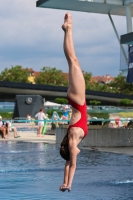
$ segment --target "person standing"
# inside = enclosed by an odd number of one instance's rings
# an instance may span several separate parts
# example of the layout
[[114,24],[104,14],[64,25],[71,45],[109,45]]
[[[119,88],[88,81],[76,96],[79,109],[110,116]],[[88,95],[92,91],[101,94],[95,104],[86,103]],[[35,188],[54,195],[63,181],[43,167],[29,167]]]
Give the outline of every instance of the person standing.
[[38,112],[35,116],[36,119],[37,117],[38,121],[38,132],[37,133],[38,137],[43,137],[42,132],[42,130],[44,126],[44,119],[46,119],[46,115],[44,113],[44,109],[42,108],[40,108],[40,112]]
[[26,119],[27,119],[27,123],[31,123],[31,115],[29,114],[27,114]]
[[59,110],[61,110],[63,114],[61,118],[63,120],[68,120],[69,113],[71,110],[69,106],[67,105],[64,106],[60,108],[62,109]]
[[[53,123],[57,126],[55,127],[59,127],[58,120],[60,120],[60,118],[57,112],[55,110],[52,115],[52,121],[53,119],[52,123]],[[56,123],[56,121],[57,121],[57,122]]]

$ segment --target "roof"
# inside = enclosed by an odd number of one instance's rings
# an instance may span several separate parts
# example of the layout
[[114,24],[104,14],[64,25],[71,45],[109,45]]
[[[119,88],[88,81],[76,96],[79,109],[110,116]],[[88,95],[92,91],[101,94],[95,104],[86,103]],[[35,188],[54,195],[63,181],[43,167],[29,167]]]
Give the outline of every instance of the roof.
[[44,104],[45,108],[47,105],[47,107],[54,106],[52,107],[57,106],[61,106],[61,104],[56,103],[48,101],[47,100]]
[[[57,96],[66,97],[67,95],[67,89],[69,88],[62,86],[45,85],[35,84],[22,83],[14,82],[10,82],[0,81],[0,93],[14,94],[15,92],[16,96],[18,93],[19,95],[21,94],[25,95],[26,94],[40,95],[45,96],[45,95],[52,96]],[[109,102],[119,102],[121,99],[126,98],[133,100],[133,95],[118,94],[114,93],[105,92],[89,90],[86,90],[86,99],[92,99],[104,101]]]
[[90,79],[95,82],[103,83],[107,84],[114,80],[114,77],[112,77],[108,75],[104,76],[95,76]]
[[[107,74],[106,76],[95,76],[90,79],[95,82],[100,82],[101,83],[102,82],[106,84],[112,81],[113,79],[114,81],[114,77],[111,77],[111,76]],[[36,77],[41,73],[39,72],[34,71],[31,67],[29,70],[32,74],[33,77]],[[65,72],[62,72],[62,75],[63,73],[68,81],[69,79],[69,73]]]
[[34,77],[38,76],[40,73],[41,72],[35,72],[34,70]]
[[[64,10],[69,10],[85,12],[94,13],[105,14],[109,14],[122,16],[126,16],[126,12],[125,5],[127,1],[125,0],[104,0],[106,1],[100,0],[39,0],[36,2],[36,6],[38,7],[45,8],[59,9]],[[130,0],[130,3],[132,7],[133,8],[133,0]],[[133,9],[131,11],[133,17]]]

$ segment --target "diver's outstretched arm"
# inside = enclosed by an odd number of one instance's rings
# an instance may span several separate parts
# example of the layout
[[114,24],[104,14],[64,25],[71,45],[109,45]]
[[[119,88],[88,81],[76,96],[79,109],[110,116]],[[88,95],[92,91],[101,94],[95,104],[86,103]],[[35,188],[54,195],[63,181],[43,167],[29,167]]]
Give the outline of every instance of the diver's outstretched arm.
[[60,191],[63,191],[64,193],[65,189],[63,188],[66,188],[68,184],[69,170],[70,165],[70,161],[66,161],[65,167],[64,170],[64,179],[63,183],[60,187],[60,189],[59,187]]

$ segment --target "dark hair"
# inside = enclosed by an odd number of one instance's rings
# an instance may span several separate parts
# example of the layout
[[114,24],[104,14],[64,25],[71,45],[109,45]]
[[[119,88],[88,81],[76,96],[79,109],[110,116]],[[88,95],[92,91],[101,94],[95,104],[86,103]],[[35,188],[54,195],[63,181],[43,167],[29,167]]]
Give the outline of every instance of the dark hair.
[[40,108],[40,112],[44,110],[43,108]]
[[60,154],[62,158],[68,161],[70,160],[70,157],[69,146],[68,133],[67,133],[64,138],[61,144],[60,150]]

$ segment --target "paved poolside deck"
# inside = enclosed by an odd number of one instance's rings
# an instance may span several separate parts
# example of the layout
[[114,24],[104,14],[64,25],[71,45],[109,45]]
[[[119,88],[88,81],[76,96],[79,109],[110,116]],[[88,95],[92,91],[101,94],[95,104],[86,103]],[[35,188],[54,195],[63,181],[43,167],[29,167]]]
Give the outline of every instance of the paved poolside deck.
[[32,131],[34,132],[24,131],[19,131],[19,135],[22,137],[14,138],[12,131],[10,134],[8,139],[6,139],[0,138],[0,141],[17,141],[32,142],[42,142],[51,144],[55,144],[56,142],[56,136],[54,135],[44,135],[44,137],[38,137],[36,132]]
[[[0,142],[3,141],[16,141],[33,142],[41,142],[51,144],[56,144],[56,137],[55,135],[51,135],[45,134],[44,137],[37,137],[37,133],[35,132],[21,131],[23,132],[19,132],[19,133],[21,137],[17,138],[15,138],[13,137],[13,133],[10,133],[10,135],[8,139],[4,139],[0,137]],[[117,153],[124,154],[133,155],[133,147],[121,147],[115,148],[117,147],[113,148],[101,148],[101,147],[99,148],[93,149],[88,147],[83,147],[85,148],[93,151],[97,151],[97,150],[98,149],[98,151],[102,151],[107,152]]]

